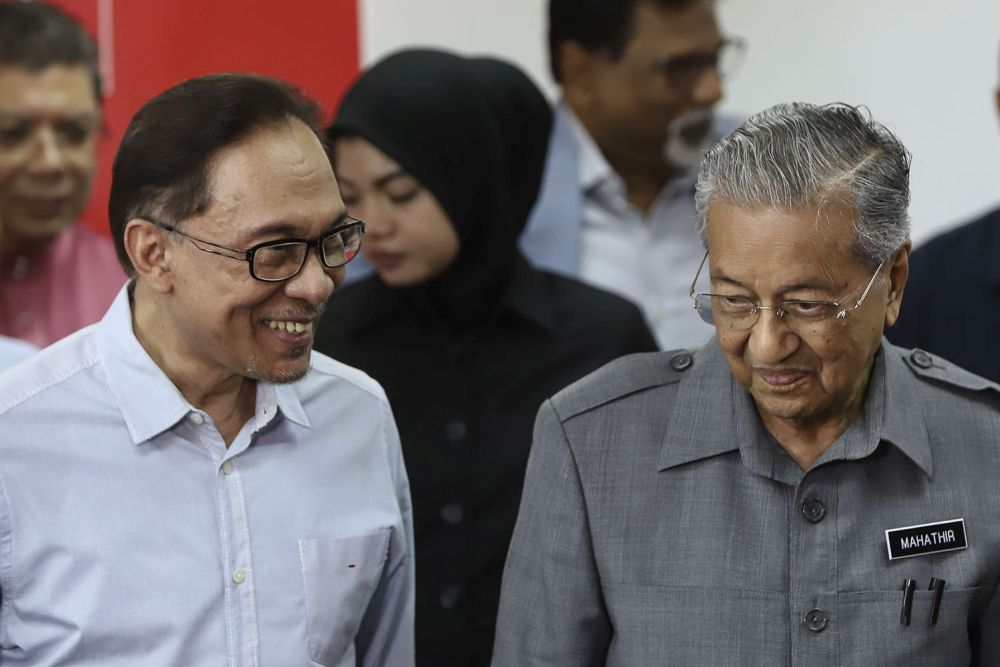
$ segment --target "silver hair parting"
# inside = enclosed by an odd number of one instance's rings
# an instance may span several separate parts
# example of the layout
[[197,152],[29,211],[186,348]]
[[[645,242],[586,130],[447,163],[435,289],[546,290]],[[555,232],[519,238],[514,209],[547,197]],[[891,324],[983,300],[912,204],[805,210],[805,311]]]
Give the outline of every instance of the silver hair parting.
[[709,206],[713,200],[725,200],[735,205],[749,208],[765,206],[786,210],[816,209],[818,216],[825,204],[834,201],[851,207],[856,217],[855,256],[873,268],[890,257],[909,237],[909,176],[911,156],[896,136],[883,125],[873,120],[867,109],[838,103],[821,106],[803,103],[779,104],[752,116],[740,127],[713,147],[703,159],[697,183],[696,196],[699,230],[705,240]]

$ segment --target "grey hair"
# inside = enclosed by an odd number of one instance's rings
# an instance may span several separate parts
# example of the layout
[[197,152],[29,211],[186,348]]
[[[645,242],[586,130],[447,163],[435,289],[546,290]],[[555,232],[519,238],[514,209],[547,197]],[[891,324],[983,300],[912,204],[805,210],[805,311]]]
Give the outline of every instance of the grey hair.
[[771,206],[785,211],[813,207],[819,212],[828,201],[834,200],[851,206],[856,217],[854,255],[873,268],[887,259],[908,240],[910,228],[908,209],[910,198],[909,188],[910,154],[897,137],[883,125],[873,120],[868,109],[839,103],[820,106],[804,103],[777,104],[749,118],[742,126],[716,144],[703,158],[696,186],[696,202],[699,230],[704,242],[706,236],[709,205],[715,200],[724,200],[741,207]]

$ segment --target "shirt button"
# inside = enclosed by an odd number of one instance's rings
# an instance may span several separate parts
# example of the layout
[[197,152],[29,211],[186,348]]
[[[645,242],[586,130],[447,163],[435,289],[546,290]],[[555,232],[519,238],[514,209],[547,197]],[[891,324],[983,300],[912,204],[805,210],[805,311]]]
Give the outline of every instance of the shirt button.
[[242,569],[238,569],[233,572],[232,579],[238,586],[245,582],[246,578],[246,572]]
[[810,631],[818,633],[824,630],[827,626],[829,618],[822,609],[814,608],[807,612],[803,618],[803,622]]
[[807,520],[813,523],[817,523],[824,518],[826,510],[825,505],[819,500],[815,498],[809,498],[802,505],[802,511]]
[[199,413],[195,412],[190,415],[190,421],[195,424],[200,425],[204,423],[204,417]]
[[933,357],[928,353],[920,349],[914,349],[910,356],[914,364],[921,368],[927,369],[933,367]]
[[464,508],[462,504],[458,503],[450,503],[443,506],[440,511],[441,518],[447,523],[451,525],[457,525],[464,519]]
[[225,475],[229,475],[234,471],[234,467],[231,461],[227,459],[222,465],[222,470]]
[[27,257],[23,256],[18,256],[15,260],[12,274],[14,281],[20,281],[26,278],[30,262]]
[[465,422],[458,420],[453,420],[446,425],[445,434],[449,441],[453,443],[457,443],[463,440],[467,433],[467,428]]
[[692,365],[693,361],[692,355],[687,352],[681,352],[671,357],[670,364],[673,369],[677,371],[684,371]]
[[439,599],[440,606],[446,610],[450,610],[454,609],[458,606],[461,596],[461,590],[459,586],[451,585],[443,589],[440,594]]

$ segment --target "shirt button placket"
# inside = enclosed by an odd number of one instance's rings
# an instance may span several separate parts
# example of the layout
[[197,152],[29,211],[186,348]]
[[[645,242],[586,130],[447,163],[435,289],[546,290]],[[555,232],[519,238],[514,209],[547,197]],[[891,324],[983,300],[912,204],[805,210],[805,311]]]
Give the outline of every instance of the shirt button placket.
[[792,664],[810,664],[836,662],[838,657],[838,642],[831,627],[836,611],[836,590],[835,556],[821,557],[822,554],[834,554],[837,549],[836,523],[833,519],[836,505],[835,476],[830,468],[819,468],[806,473],[795,492],[791,510],[801,518],[790,522],[789,542],[792,548],[789,553],[790,582],[792,599],[796,600],[790,620],[793,626]]
[[[255,665],[259,639],[255,603],[256,595],[248,519],[243,483],[236,460],[228,459],[220,462],[216,458],[215,463],[220,496],[225,506],[223,511],[226,518],[223,535],[226,542],[223,556],[230,569],[228,577],[229,584],[226,598],[232,606],[230,611],[235,640],[234,652],[239,656],[237,664]],[[230,450],[240,451],[238,439],[230,445]],[[196,413],[192,415],[192,422],[195,416],[202,417]]]

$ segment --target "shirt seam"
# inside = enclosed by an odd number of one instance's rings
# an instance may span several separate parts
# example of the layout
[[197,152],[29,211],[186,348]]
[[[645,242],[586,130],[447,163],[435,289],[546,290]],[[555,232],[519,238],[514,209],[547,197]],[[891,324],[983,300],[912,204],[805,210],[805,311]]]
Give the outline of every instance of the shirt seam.
[[598,589],[600,593],[600,604],[608,625],[612,625],[608,603],[608,593],[604,576],[601,570],[591,522],[592,511],[582,476],[581,468],[577,453],[572,445],[569,435],[566,431],[566,420],[560,414],[556,406],[550,398],[546,402],[552,411],[558,422],[561,435],[561,445],[565,447],[568,457],[572,464],[572,472],[579,490],[580,500],[582,506],[592,566]]
[[[402,524],[402,519],[404,515],[404,509],[400,504],[398,491],[399,487],[397,475],[393,475],[394,466],[392,460],[392,453],[389,447],[390,440],[388,437],[387,426],[391,421],[391,414],[389,414],[389,406],[387,402],[380,400],[380,438],[382,443],[383,461],[383,471],[390,488],[393,489],[393,496],[403,529],[406,527]],[[404,559],[413,554],[403,553]],[[392,541],[390,532],[390,550]],[[389,554],[387,554],[387,561],[389,558]]]
[[3,416],[41,393],[52,389],[64,382],[100,363],[99,355],[95,354],[83,359],[69,368],[58,374],[53,375],[43,382],[26,389],[24,393],[16,394],[5,403],[0,404],[0,416]]
[[[247,630],[254,632],[250,645],[252,666],[259,666],[259,631],[256,607],[256,574],[253,559],[253,550],[249,532],[247,506],[242,484],[238,473],[233,480],[240,500],[242,519],[242,532],[247,551],[247,566],[249,570],[248,585],[249,583],[250,623],[252,627]],[[245,635],[242,639],[246,640],[245,633],[240,633]]]
[[232,597],[233,593],[230,586],[232,572],[231,555],[228,544],[229,524],[227,518],[224,497],[225,491],[222,487],[222,481],[216,476],[216,502],[220,523],[220,541],[223,558],[223,580],[224,612],[227,641],[227,663],[236,664],[237,649],[232,614]]
[[[344,373],[339,369],[323,369],[316,365],[311,363],[310,370],[322,375],[322,376],[345,381],[368,395],[373,397],[381,401],[385,401],[384,392],[377,391],[371,386],[366,386],[368,383],[352,378],[349,373]],[[371,384],[373,384],[381,388],[375,380],[366,375]],[[352,370],[363,373],[363,371],[347,366]],[[327,389],[320,389],[319,392],[325,392]],[[298,396],[300,403],[302,402],[302,397]],[[335,363],[340,363],[335,360],[329,359]]]

